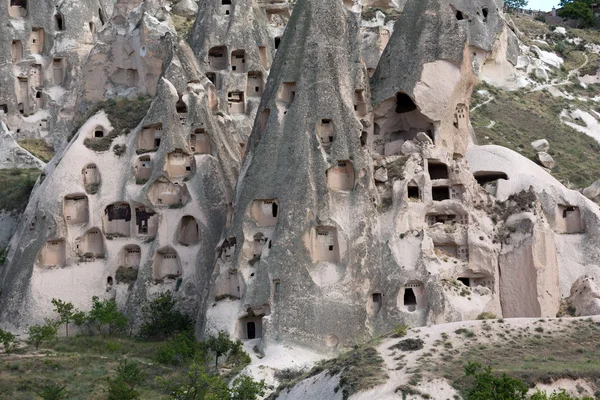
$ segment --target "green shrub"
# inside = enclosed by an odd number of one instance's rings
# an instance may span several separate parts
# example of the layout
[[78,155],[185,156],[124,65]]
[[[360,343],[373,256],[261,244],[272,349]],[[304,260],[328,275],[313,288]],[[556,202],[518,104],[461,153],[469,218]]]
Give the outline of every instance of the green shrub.
[[13,211],[21,211],[25,209],[27,205],[29,197],[39,175],[40,171],[36,169],[5,169],[0,171],[0,210]]
[[18,144],[43,162],[48,163],[54,157],[55,153],[54,148],[50,146],[42,139],[24,139],[18,141]]
[[85,116],[81,117],[76,123],[69,140],[79,131],[83,123],[100,111],[104,110],[113,128],[110,134],[103,138],[85,139],[83,144],[89,148],[96,151],[108,151],[112,142],[118,135],[126,135],[140,123],[146,114],[151,104],[151,98],[139,97],[136,99],[128,99],[124,98],[116,99],[111,99],[99,102],[89,108]]
[[233,348],[234,342],[230,338],[228,333],[224,331],[220,331],[216,336],[210,336],[205,342],[207,349],[214,353],[215,357],[215,369],[218,368],[218,361],[220,357],[226,354]]
[[134,284],[137,279],[138,274],[138,270],[131,267],[120,266],[117,269],[115,276],[116,282],[119,283]]
[[260,396],[264,396],[266,386],[264,380],[260,381],[255,381],[249,376],[242,376],[235,379],[232,384],[230,390],[230,400],[253,400]]
[[140,393],[134,388],[142,382],[144,375],[141,369],[135,361],[123,360],[117,368],[117,375],[113,378],[108,378],[108,400],[135,400],[141,398]]
[[402,337],[406,336],[409,327],[405,324],[399,324],[401,323],[397,324],[394,330],[392,337],[399,338],[397,337]]
[[495,314],[488,312],[483,312],[477,316],[477,320],[482,320],[495,319],[497,318]]
[[4,330],[0,328],[0,341],[2,344],[4,348],[5,353],[9,354],[10,353],[15,349],[18,342],[18,341],[15,335],[10,332]]
[[238,340],[239,341],[232,342],[231,348],[227,357],[227,365],[235,371],[242,369],[251,363],[251,358],[249,354],[244,351],[242,342]]
[[68,394],[66,390],[66,385],[61,386],[52,382],[51,384],[45,386],[39,391],[36,393],[44,400],[63,400],[67,398]]
[[420,339],[416,339],[410,338],[401,341],[394,345],[389,348],[390,350],[397,349],[404,351],[414,351],[422,349],[424,346],[424,341]]
[[158,336],[163,338],[172,337],[175,333],[192,330],[193,322],[190,317],[176,309],[177,302],[173,297],[170,291],[160,293],[151,301],[142,307],[142,316],[143,322],[140,329],[140,335],[145,338],[156,337]]
[[458,335],[463,335],[466,337],[470,338],[475,336],[475,334],[473,331],[463,328],[461,328],[459,329],[454,332]]
[[197,362],[193,362],[189,367],[185,377],[157,377],[156,382],[165,392],[169,394],[169,398],[175,400],[185,399],[194,400],[212,399],[219,400],[229,399],[229,390],[226,382],[217,375],[208,373],[202,363]]
[[205,358],[205,350],[197,341],[193,332],[191,331],[187,331],[175,335],[173,339],[159,345],[153,357],[158,362],[162,364],[179,365],[183,365],[197,358],[201,359]]
[[491,399],[502,400],[514,400],[525,399],[528,389],[527,385],[522,381],[509,377],[505,373],[500,377],[493,375],[490,366],[483,368],[481,364],[469,362],[465,368],[466,376],[472,378],[471,384],[466,388],[464,400],[487,400]]
[[39,347],[42,342],[46,342],[53,341],[57,336],[57,324],[54,322],[47,319],[45,325],[35,325],[28,328],[29,341],[33,343],[36,349],[39,349]]
[[99,333],[102,333],[102,329],[105,324],[108,328],[108,333],[110,337],[114,333],[122,332],[127,327],[128,321],[127,317],[118,310],[117,302],[113,299],[100,301],[98,297],[94,296],[92,299],[93,305],[88,317],[90,321],[96,322]]

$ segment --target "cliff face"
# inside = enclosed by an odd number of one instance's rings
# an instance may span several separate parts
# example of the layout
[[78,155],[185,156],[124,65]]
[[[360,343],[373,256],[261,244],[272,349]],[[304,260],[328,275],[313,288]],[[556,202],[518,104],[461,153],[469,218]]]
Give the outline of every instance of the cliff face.
[[81,66],[113,11],[113,2],[105,0],[82,1],[7,1],[0,16],[0,36],[5,39],[0,49],[0,57],[4,62],[0,66],[0,118],[18,138],[44,138],[58,148],[66,137],[72,119],[75,113],[75,98],[72,92],[79,84],[81,75]]
[[[153,98],[117,99],[104,103],[84,122],[66,148],[46,169],[22,218],[23,222],[13,239],[3,275],[1,318],[4,323],[22,327],[51,315],[51,298],[65,298],[84,309],[88,308],[92,296],[113,297],[135,317],[142,301],[156,292],[170,290],[176,293],[186,311],[193,315],[203,309],[214,261],[214,250],[226,225],[228,207],[238,173],[240,157],[236,142],[224,133],[222,117],[216,115],[216,95],[211,83],[201,71],[189,46],[175,35],[167,19],[163,22],[157,21],[162,9],[149,3],[119,3],[103,33],[114,41],[97,45],[83,68],[88,71],[100,66],[96,73],[99,89],[109,92],[116,87],[115,74],[124,64],[123,53],[128,51],[130,61],[142,71],[144,66],[153,66],[145,76],[160,75],[160,79],[149,78],[144,86],[137,80],[118,82],[121,93],[154,94]],[[86,81],[82,90],[82,101],[94,101],[87,95],[90,82]],[[136,115],[138,119],[134,123],[128,119]],[[99,66],[98,59],[109,60]],[[134,39],[139,35],[145,36],[143,40]],[[158,53],[162,60],[157,68]]]
[[324,349],[388,331],[401,320],[413,326],[475,317],[483,311],[502,314],[498,259],[502,247],[491,207],[494,199],[476,181],[463,157],[469,138],[469,99],[479,71],[474,69],[470,47],[492,54],[495,42],[501,40],[504,24],[494,2],[450,6],[437,1],[407,2],[371,82],[368,77],[360,15],[353,4],[324,5],[313,0],[297,3],[274,61],[248,148],[236,194],[232,229],[228,232],[215,273],[214,304],[207,314],[207,329],[225,329],[245,339],[262,338],[263,345],[278,341],[310,343]]
[[[141,304],[159,291],[173,290],[186,312],[197,316],[198,335],[223,329],[244,340],[255,340],[264,349],[275,343],[305,343],[319,350],[332,349],[390,331],[400,322],[415,326],[476,318],[483,311],[513,317],[546,317],[555,315],[561,298],[580,274],[596,272],[590,267],[598,252],[587,242],[597,237],[598,206],[559,184],[540,168],[509,150],[471,144],[470,97],[478,79],[513,80],[517,46],[497,3],[491,0],[459,1],[428,0],[349,2],[298,1],[293,8],[287,2],[201,1],[188,43],[177,35],[171,14],[192,15],[196,7],[188,2],[166,3],[150,0],[122,0],[113,5],[90,2],[64,7],[62,31],[50,10],[40,7],[40,15],[11,15],[2,29],[21,41],[38,26],[44,29],[44,47],[14,62],[0,85],[15,84],[0,100],[8,104],[0,128],[13,147],[14,135],[29,135],[27,126],[47,114],[53,139],[58,145],[67,137],[65,128],[75,126],[74,135],[48,166],[24,155],[21,163],[45,168],[12,241],[2,273],[0,320],[4,326],[21,328],[51,315],[51,298],[60,298],[86,310],[93,295],[112,297],[135,319]],[[46,104],[35,100],[28,82],[21,98],[18,71],[47,76],[47,69],[36,71],[37,65],[52,65],[52,75],[35,84],[54,98]],[[371,7],[382,7],[399,19],[395,23],[380,11],[365,18]],[[34,116],[19,115],[19,107],[28,106]],[[43,130],[31,128],[33,137],[44,136]],[[59,64],[58,48],[66,52]],[[94,33],[81,31],[83,23]]]

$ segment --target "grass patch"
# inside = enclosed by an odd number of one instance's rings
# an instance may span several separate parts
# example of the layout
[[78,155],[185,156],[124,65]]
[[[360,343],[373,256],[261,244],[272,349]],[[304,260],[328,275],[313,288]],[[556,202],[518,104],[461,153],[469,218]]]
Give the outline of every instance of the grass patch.
[[[585,379],[589,382],[600,382],[600,326],[589,320],[578,320],[577,324],[563,324],[559,330],[552,332],[549,328],[550,320],[544,327],[538,326],[531,335],[520,338],[517,342],[498,338],[491,341],[484,346],[463,346],[460,352],[451,360],[438,359],[431,362],[421,364],[423,369],[438,376],[443,376],[454,382],[454,386],[459,390],[465,387],[464,366],[469,362],[480,362],[491,366],[497,374],[505,373],[511,377],[525,381],[530,387],[539,382],[550,383],[560,378],[577,379]],[[461,360],[459,365],[455,360]]]
[[39,398],[35,394],[46,385],[53,384],[66,385],[69,400],[104,399],[108,385],[105,377],[114,375],[121,360],[132,359],[143,363],[146,377],[140,385],[141,399],[168,399],[154,383],[154,376],[159,375],[180,374],[177,369],[155,364],[151,366],[151,357],[156,347],[156,343],[124,338],[111,338],[80,336],[62,339],[45,347],[44,352],[35,352],[30,348],[16,350],[14,355],[2,358],[3,368],[0,369],[0,399],[27,400]]
[[18,144],[43,162],[48,163],[54,156],[56,154],[53,147],[49,146],[44,140],[40,139],[24,139],[19,141],[18,140]]
[[2,169],[0,172],[0,210],[11,211],[22,211],[26,208],[30,194],[40,173],[38,169]]
[[178,35],[185,39],[187,39],[193,26],[195,21],[195,17],[185,17],[173,14],[171,16],[176,31]]
[[[495,97],[495,101],[479,108],[470,116],[480,145],[494,144],[504,146],[520,153],[531,160],[535,160],[536,153],[529,143],[535,140],[545,138],[551,143],[549,153],[558,164],[550,173],[567,186],[584,189],[600,177],[600,144],[592,138],[561,123],[559,117],[562,110],[568,108],[574,101],[554,97],[544,91],[534,92],[519,91],[506,92],[484,85],[478,89],[486,89]],[[476,93],[473,104],[480,103]],[[488,129],[491,121],[496,121],[495,125]]]
[[94,151],[105,151],[109,150],[113,140],[120,135],[126,135],[139,124],[146,114],[151,104],[151,99],[146,97],[139,97],[135,99],[111,99],[99,102],[90,108],[85,116],[79,119],[73,132],[71,138],[80,129],[84,122],[101,110],[104,110],[113,128],[113,130],[102,138],[85,138],[84,145]]

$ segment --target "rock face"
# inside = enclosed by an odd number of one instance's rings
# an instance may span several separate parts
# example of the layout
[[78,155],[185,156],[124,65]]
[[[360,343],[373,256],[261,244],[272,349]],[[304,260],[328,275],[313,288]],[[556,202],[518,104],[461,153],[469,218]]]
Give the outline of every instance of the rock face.
[[[145,30],[147,41],[130,50],[136,65],[142,65],[142,47],[159,55],[165,61],[151,71],[162,71],[156,82],[147,81],[144,91],[155,94],[146,116],[130,131],[121,129],[120,110],[145,100],[122,100],[109,116],[103,109],[84,122],[60,157],[46,168],[45,177],[36,187],[11,246],[3,276],[0,317],[5,326],[20,327],[41,321],[52,314],[50,301],[53,297],[71,301],[80,309],[89,309],[92,295],[116,298],[119,304],[136,318],[141,302],[158,291],[171,290],[179,297],[186,313],[203,315],[215,256],[214,250],[227,223],[228,208],[238,174],[241,157],[235,141],[222,129],[224,119],[216,115],[215,88],[200,69],[189,46],[174,34],[168,19],[163,22],[156,20],[162,9],[149,3],[138,4],[120,3],[105,30],[107,36],[118,40],[90,57],[84,69],[90,71],[101,57],[111,59],[98,74],[103,82],[100,89],[109,91],[115,88],[114,81],[103,80],[118,68],[114,55],[136,41],[131,38]],[[141,94],[140,81],[122,81],[119,93]],[[122,281],[120,275],[123,270],[137,270],[137,280]],[[83,88],[83,98],[89,100],[87,88]]]
[[589,199],[594,201],[598,203],[600,200],[600,180],[595,182],[591,185],[583,190],[583,195]]
[[502,310],[505,317],[554,317],[560,304],[558,265],[554,235],[551,229],[534,215],[528,214],[517,214],[510,217],[506,225],[513,233],[509,242],[504,245],[499,260],[499,268]]
[[591,316],[600,314],[600,290],[592,277],[586,276],[580,276],[573,284],[571,288],[570,296],[572,303],[576,309],[576,316]]
[[[524,251],[511,257],[522,259],[533,272],[542,268],[536,257],[557,255],[551,233],[541,214],[531,218],[537,228],[511,238],[508,216],[520,213],[520,208],[494,208],[494,197],[481,186],[493,185],[504,176],[488,170],[473,177],[464,159],[470,127],[468,102],[479,71],[473,68],[470,48],[490,55],[505,28],[494,2],[465,3],[460,11],[436,1],[408,1],[373,77],[373,87],[369,86],[369,72],[361,62],[361,32],[355,8],[309,0],[296,5],[269,76],[238,184],[232,226],[222,244],[215,271],[214,304],[207,313],[207,330],[224,329],[243,339],[261,339],[262,347],[277,341],[306,343],[326,349],[390,330],[399,320],[414,325],[473,318],[485,310],[502,316],[502,291],[498,265],[503,246],[523,246]],[[557,312],[558,304],[541,296],[546,289],[557,294],[559,281],[536,276],[519,290],[536,292],[532,313],[540,316]],[[464,16],[481,14],[477,24],[469,24]],[[534,194],[530,208],[540,206]]]
[[[330,2],[305,0],[292,4],[246,0],[200,2],[188,44],[177,35],[170,13],[192,15],[194,1],[119,0],[111,7],[89,1],[81,18],[92,16],[94,37],[73,52],[86,55],[66,76],[66,86],[43,88],[55,98],[51,108],[33,106],[34,118],[18,114],[19,104],[26,105],[16,92],[6,92],[7,112],[0,111],[3,153],[13,165],[45,168],[12,240],[6,264],[1,271],[0,322],[5,328],[22,328],[52,314],[50,299],[58,297],[86,310],[93,295],[113,299],[136,320],[142,303],[159,291],[173,290],[186,312],[196,316],[198,335],[223,329],[264,349],[273,343],[308,344],[322,352],[391,331],[399,322],[414,326],[476,318],[482,311],[509,317],[552,317],[578,276],[597,277],[599,207],[578,193],[566,189],[536,164],[505,148],[468,146],[471,129],[468,104],[478,79],[503,85],[515,77],[515,65],[530,62],[518,57],[516,38],[495,1],[387,0]],[[24,136],[46,111],[58,145],[73,130],[73,136],[52,162],[45,166],[18,149],[16,126]],[[363,7],[395,7],[396,23],[378,12],[362,18]],[[34,54],[12,65],[9,84],[22,64],[31,70],[42,57]],[[23,35],[32,21],[11,16],[7,26]],[[123,281],[124,272],[138,274],[134,281]],[[141,116],[124,129],[135,109]],[[99,4],[102,29],[94,20]],[[37,127],[31,137],[43,136]]]
[[[0,121],[4,122],[13,133],[15,139],[30,138],[45,138],[47,142],[58,148],[66,137],[74,111],[75,96],[72,91],[79,83],[81,65],[113,10],[113,2],[108,0],[66,1],[42,1],[6,2],[0,14],[0,35],[6,44],[0,48],[0,58],[3,62],[0,66]],[[5,143],[0,139],[2,148]]]

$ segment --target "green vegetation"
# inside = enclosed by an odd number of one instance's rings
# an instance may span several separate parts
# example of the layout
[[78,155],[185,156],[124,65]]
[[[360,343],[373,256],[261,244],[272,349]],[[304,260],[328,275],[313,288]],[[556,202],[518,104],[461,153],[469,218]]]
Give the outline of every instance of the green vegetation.
[[74,315],[76,311],[73,304],[69,302],[65,302],[61,300],[53,298],[51,302],[54,306],[54,311],[59,315],[60,319],[60,324],[65,324],[66,336],[67,338],[69,335],[68,325],[73,319]]
[[363,6],[362,12],[361,16],[363,20],[367,21],[375,18],[378,11],[385,15],[385,25],[390,21],[396,21],[400,16],[402,12],[401,9],[393,8],[386,8],[367,6]]
[[28,338],[30,342],[34,344],[37,351],[42,342],[50,342],[55,340],[57,336],[57,330],[58,324],[47,319],[45,325],[33,325],[28,328]]
[[599,21],[592,10],[592,5],[596,5],[596,0],[561,0],[559,5],[561,8],[559,11],[559,15],[565,18],[569,18],[577,20],[580,27],[592,27]]
[[483,312],[477,316],[477,320],[481,320],[496,319],[496,315],[492,313],[487,312]]
[[[104,110],[113,128],[113,130],[101,138],[85,138],[84,145],[90,149],[98,152],[109,150],[114,139],[121,135],[126,135],[140,123],[145,116],[151,104],[151,98],[139,97],[136,99],[110,99],[97,103],[88,110],[87,114],[78,121],[71,137],[78,131],[85,121],[86,121],[98,112]],[[115,151],[115,155],[120,152],[125,150],[120,147]]]
[[126,360],[122,360],[116,370],[116,377],[108,379],[108,400],[135,400],[140,399],[140,393],[136,390],[136,386],[143,382],[144,374],[141,369],[135,361]]
[[300,374],[292,374],[297,376],[282,383],[277,390],[276,394],[285,389],[290,388],[303,380],[326,371],[329,375],[336,375],[340,374],[340,389],[342,390],[343,398],[345,400],[355,393],[368,389],[385,382],[388,378],[384,366],[384,361],[374,347],[379,343],[376,341],[371,341],[360,346],[356,345],[352,350],[343,353],[336,358],[323,361],[306,373]]
[[[414,367],[420,369],[424,375],[442,376],[452,383],[455,388],[464,394],[473,383],[471,377],[465,377],[460,370],[471,362],[475,363],[485,361],[493,370],[524,382],[528,388],[540,382],[552,382],[562,378],[575,380],[584,379],[589,382],[598,382],[600,375],[600,325],[591,320],[579,319],[575,320],[549,320],[545,322],[539,321],[535,327],[524,327],[512,326],[507,322],[500,324],[489,321],[481,321],[486,328],[475,339],[464,334],[453,339],[454,345],[437,352],[434,357],[422,357]],[[486,342],[482,344],[474,341],[481,336],[486,336]]]
[[186,17],[172,14],[171,18],[172,16],[173,23],[176,31],[179,36],[187,40],[195,21],[195,17]]
[[176,307],[176,301],[172,296],[170,291],[160,293],[151,301],[142,307],[142,317],[144,322],[140,328],[140,336],[147,338],[154,338],[158,337],[164,339],[171,337],[177,332],[182,332],[188,330],[192,330],[193,324],[192,320],[186,315],[179,311]]
[[44,162],[49,162],[54,156],[56,154],[53,147],[48,145],[44,140],[40,139],[24,139],[18,141],[18,144],[39,159]]
[[119,266],[117,269],[115,276],[117,283],[126,283],[132,285],[137,279],[138,274],[138,270],[131,267]]
[[[538,391],[530,396],[527,395],[528,387],[526,383],[518,379],[512,378],[504,373],[500,376],[493,374],[490,366],[484,368],[480,363],[468,363],[465,368],[465,372],[470,381],[464,392],[464,400],[488,400],[490,399],[501,400],[578,400],[567,394],[564,389],[557,392],[553,392],[550,396],[545,392]],[[580,400],[594,400],[590,397],[585,397]]]
[[66,390],[66,386],[63,386],[52,383],[43,387],[37,394],[44,400],[61,400],[65,399],[68,394]]
[[5,353],[8,354],[12,352],[15,349],[18,342],[16,336],[10,332],[4,330],[0,328],[0,343],[2,343]]
[[[181,315],[177,310],[177,304],[168,293],[162,293],[146,307],[146,324],[150,324],[165,336],[170,335],[174,339],[164,342],[158,342],[136,337],[123,337],[120,327],[128,324],[127,318],[119,312],[113,300],[100,300],[94,296],[92,309],[88,313],[76,310],[71,303],[52,299],[60,321],[47,321],[45,325],[30,328],[30,345],[13,350],[13,354],[3,357],[3,366],[0,370],[0,399],[27,400],[39,397],[50,400],[81,400],[86,399],[119,400],[152,399],[193,400],[254,400],[265,393],[265,381],[257,382],[247,376],[235,378],[228,386],[229,381],[251,362],[249,355],[243,351],[241,341],[234,342],[224,333],[216,337],[209,337],[205,343],[196,341],[191,320],[186,320],[187,330],[178,333],[170,332],[164,334],[166,327],[173,321],[181,327]],[[82,328],[87,325],[87,336],[84,329],[80,329],[81,336],[56,338],[56,328],[67,320]],[[216,362],[209,352],[215,342],[221,346],[219,357],[226,357],[226,362]],[[93,334],[105,332],[107,327],[112,337]],[[45,341],[44,350],[38,351],[39,345]]]
[[115,333],[120,333],[124,331],[128,324],[127,317],[119,311],[115,299],[105,300],[100,301],[98,297],[94,296],[92,299],[93,304],[90,312],[89,313],[89,318],[96,323],[96,327],[99,333],[102,333],[102,327],[107,326],[109,337]]
[[40,171],[36,169],[2,169],[0,172],[0,210],[11,211],[23,211],[27,205],[29,197],[39,175]]
[[[477,89],[485,89],[496,99],[472,112],[471,119],[480,145],[495,144],[507,147],[533,160],[537,154],[529,144],[534,140],[545,138],[551,143],[549,153],[558,164],[551,172],[557,179],[569,186],[584,188],[597,180],[600,175],[600,144],[592,138],[569,127],[560,122],[559,115],[564,109],[569,109],[575,101],[551,96],[547,91],[527,92],[523,91],[507,92],[483,84]],[[479,104],[484,100],[475,91],[473,105]],[[496,123],[490,127],[492,121]]]
[[505,6],[509,8],[509,9],[524,8],[528,5],[528,0],[505,0],[504,2]]

